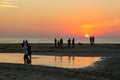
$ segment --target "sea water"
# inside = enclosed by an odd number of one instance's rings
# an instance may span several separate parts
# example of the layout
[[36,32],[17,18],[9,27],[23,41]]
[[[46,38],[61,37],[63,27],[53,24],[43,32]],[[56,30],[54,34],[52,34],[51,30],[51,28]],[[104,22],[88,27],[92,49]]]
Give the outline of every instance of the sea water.
[[[28,40],[29,43],[54,43],[54,38],[0,38],[0,43],[22,43],[23,40]],[[120,38],[96,38],[95,41],[95,43],[120,43]],[[89,43],[89,38],[75,38],[75,42],[78,43]],[[64,43],[67,43],[67,40],[70,38],[63,38]],[[58,41],[60,38],[57,38]],[[72,41],[72,38],[71,39]]]

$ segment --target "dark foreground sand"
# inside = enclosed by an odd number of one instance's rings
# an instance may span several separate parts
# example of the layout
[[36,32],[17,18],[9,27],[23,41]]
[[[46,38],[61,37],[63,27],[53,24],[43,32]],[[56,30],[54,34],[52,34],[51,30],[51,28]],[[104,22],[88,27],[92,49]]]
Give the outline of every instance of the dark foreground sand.
[[[75,55],[86,56],[103,56],[107,57],[102,61],[95,64],[96,67],[90,67],[83,69],[67,69],[59,68],[44,66],[25,65],[23,64],[16,64],[0,63],[0,80],[120,80],[120,45],[118,44],[98,44],[93,46],[86,44],[80,45],[76,45],[76,47],[74,48],[67,48],[67,44],[66,46],[65,44],[63,48],[54,48],[54,45],[52,44],[30,44],[32,45],[32,49],[34,53],[32,54],[36,54],[53,55],[72,55],[77,56]],[[3,53],[7,52],[11,53],[22,52],[21,46],[18,44],[0,44],[0,52]]]

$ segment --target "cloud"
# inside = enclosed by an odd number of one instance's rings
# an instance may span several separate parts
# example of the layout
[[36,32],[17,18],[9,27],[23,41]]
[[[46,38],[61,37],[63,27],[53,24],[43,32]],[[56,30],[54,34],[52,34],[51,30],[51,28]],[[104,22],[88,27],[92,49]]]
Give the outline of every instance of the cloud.
[[18,6],[5,4],[0,4],[0,7],[9,8],[17,8]]
[[19,7],[15,5],[13,1],[15,0],[1,0],[0,3],[0,7],[5,8],[17,8]]

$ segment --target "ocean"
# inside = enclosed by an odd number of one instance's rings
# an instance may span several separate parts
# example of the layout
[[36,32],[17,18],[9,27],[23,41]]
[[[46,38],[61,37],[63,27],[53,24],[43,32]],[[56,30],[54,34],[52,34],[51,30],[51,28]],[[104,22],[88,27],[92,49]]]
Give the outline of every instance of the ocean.
[[[0,38],[0,43],[22,43],[23,40],[28,40],[29,43],[54,43],[54,38]],[[120,38],[96,38],[95,41],[95,43],[120,43]],[[89,43],[89,38],[75,38],[75,42],[78,43]],[[66,41],[70,38],[63,38],[63,42],[66,43],[68,42]],[[60,38],[57,38],[58,41]],[[72,41],[72,38],[71,39]]]

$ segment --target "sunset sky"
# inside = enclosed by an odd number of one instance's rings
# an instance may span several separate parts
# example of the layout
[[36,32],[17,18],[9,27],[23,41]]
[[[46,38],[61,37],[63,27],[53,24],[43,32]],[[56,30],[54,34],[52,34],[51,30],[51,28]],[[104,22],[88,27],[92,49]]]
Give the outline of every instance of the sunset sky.
[[93,35],[97,37],[109,37],[116,38],[120,37],[120,0],[0,0],[0,37],[46,37],[53,36],[51,37],[57,36],[61,36],[65,37],[69,36],[82,37],[86,34]]

